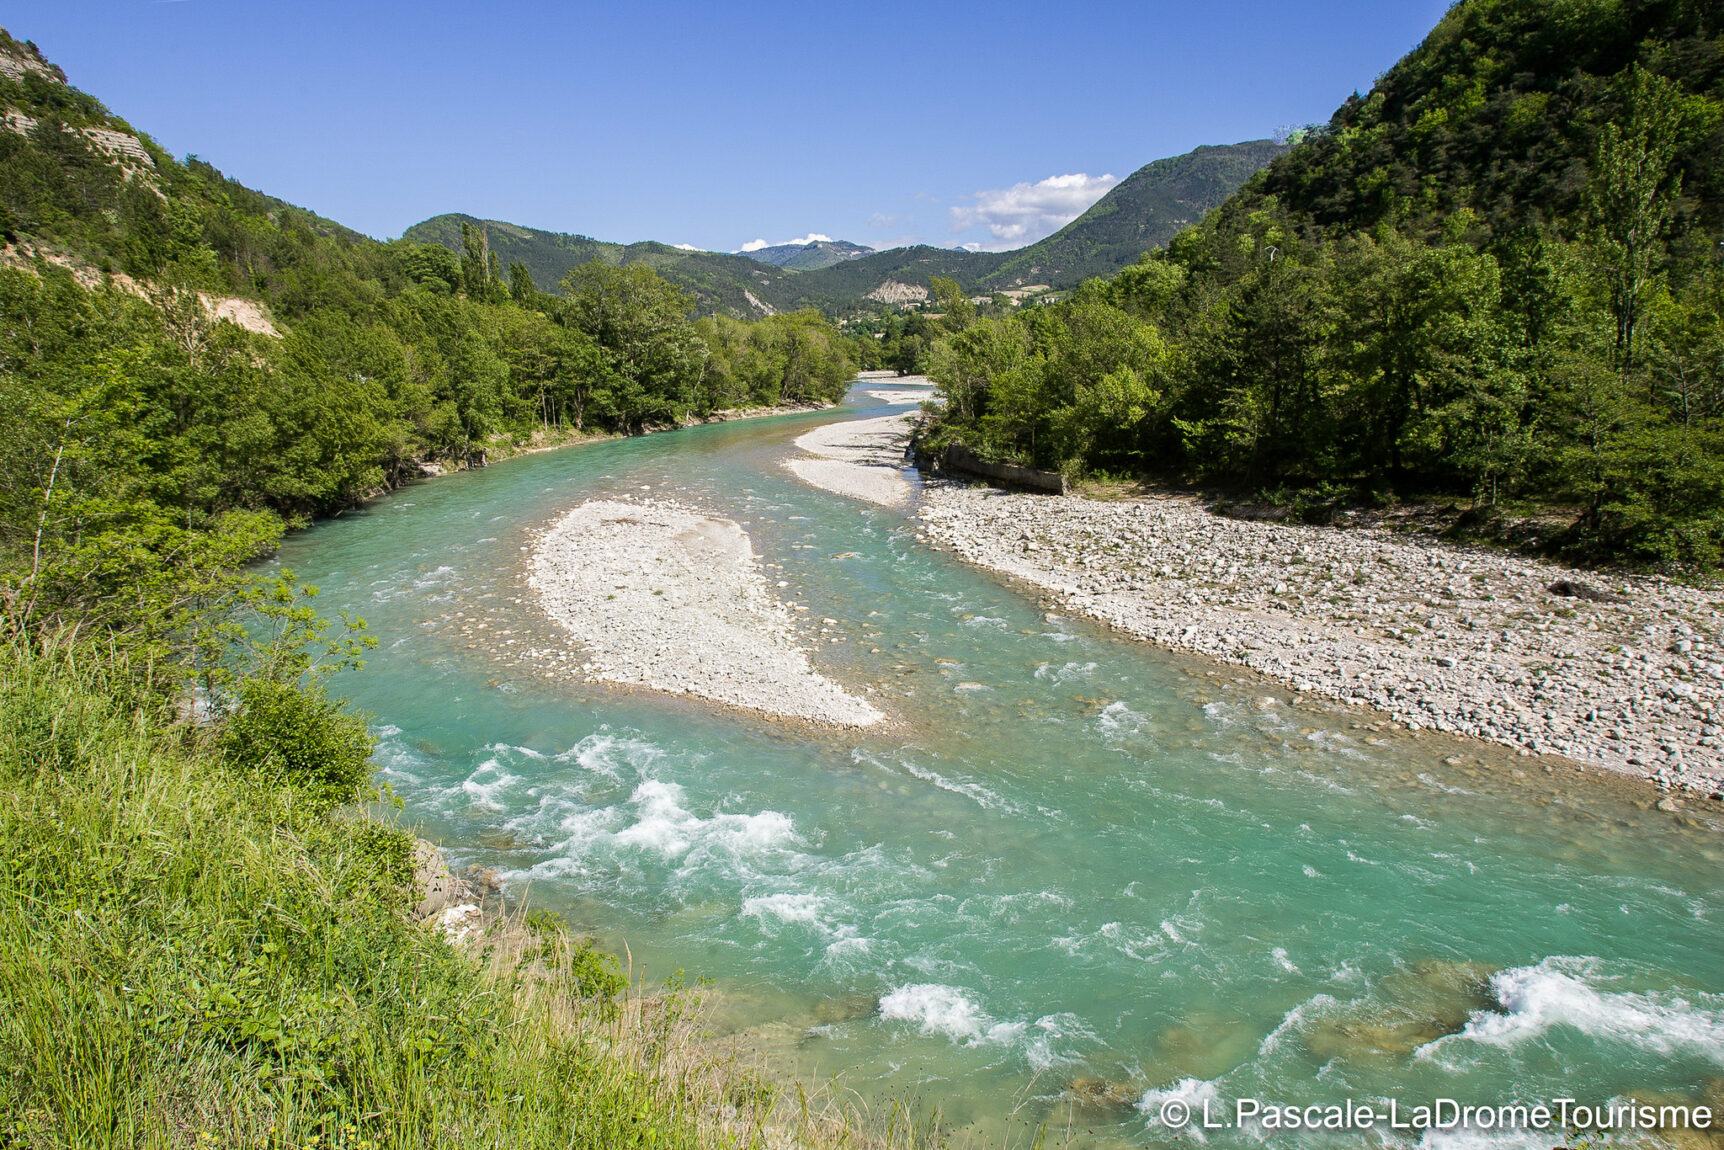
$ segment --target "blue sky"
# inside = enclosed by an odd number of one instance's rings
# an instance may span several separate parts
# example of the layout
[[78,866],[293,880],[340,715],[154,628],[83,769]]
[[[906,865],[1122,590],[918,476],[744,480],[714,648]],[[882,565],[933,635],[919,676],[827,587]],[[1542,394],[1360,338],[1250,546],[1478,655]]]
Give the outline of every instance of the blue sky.
[[1204,144],[1265,137],[1280,127],[1320,121],[1417,43],[1446,10],[1445,0],[1210,0],[1206,3],[875,3],[598,4],[453,0],[0,0],[0,23],[18,39],[32,39],[82,87],[176,154],[195,153],[241,181],[384,239],[433,214],[455,211],[624,242],[648,238],[720,250],[822,234],[880,247],[909,242],[1006,248],[1034,241],[1142,164]]

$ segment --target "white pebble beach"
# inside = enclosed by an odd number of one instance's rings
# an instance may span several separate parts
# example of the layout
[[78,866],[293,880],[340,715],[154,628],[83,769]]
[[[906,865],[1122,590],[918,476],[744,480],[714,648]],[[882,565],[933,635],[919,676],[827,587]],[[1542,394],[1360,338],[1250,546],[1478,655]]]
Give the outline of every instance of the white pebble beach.
[[[1252,668],[1298,692],[1381,712],[1414,730],[1430,729],[1650,778],[1660,786],[1714,794],[1724,787],[1724,654],[1719,592],[1662,579],[1597,573],[1379,528],[1290,525],[1220,518],[1194,498],[1169,495],[1112,500],[1011,493],[960,481],[934,480],[922,487],[917,512],[926,539],[979,566],[1010,575],[1060,597],[1063,607],[1158,645]],[[796,467],[806,481],[852,497],[869,499],[858,473],[899,460],[912,415],[825,425],[796,441],[803,449],[852,462],[845,472]],[[1551,591],[1565,584],[1599,591],[1599,600]]]
[[806,454],[786,460],[785,465],[805,482],[823,489],[885,507],[900,507],[909,503],[914,490],[906,475],[904,448],[915,414],[906,412],[898,415],[826,424],[795,439],[795,446]]

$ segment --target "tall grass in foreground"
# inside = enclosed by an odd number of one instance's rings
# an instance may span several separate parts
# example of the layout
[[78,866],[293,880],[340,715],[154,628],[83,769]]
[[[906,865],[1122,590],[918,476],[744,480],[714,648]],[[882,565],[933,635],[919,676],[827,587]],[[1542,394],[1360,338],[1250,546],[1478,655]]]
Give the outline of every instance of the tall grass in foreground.
[[289,783],[235,767],[214,733],[171,723],[160,702],[112,661],[13,644],[0,649],[0,1147],[663,1147],[908,1143],[910,1130],[863,1136],[841,1108],[788,1099],[736,1066],[704,1054],[687,1001],[676,994],[615,996],[587,952],[564,939],[505,929],[476,954],[459,951],[411,919],[411,837]]

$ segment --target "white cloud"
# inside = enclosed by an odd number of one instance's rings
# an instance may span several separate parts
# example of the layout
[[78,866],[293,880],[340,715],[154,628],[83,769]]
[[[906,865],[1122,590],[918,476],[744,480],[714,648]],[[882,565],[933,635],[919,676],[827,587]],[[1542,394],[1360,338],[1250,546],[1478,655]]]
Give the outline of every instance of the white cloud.
[[974,202],[949,208],[952,232],[963,232],[979,226],[987,229],[993,240],[984,247],[996,250],[1004,250],[1029,244],[1054,232],[1076,218],[1120,181],[1110,173],[1094,177],[1082,173],[1052,176],[1033,184],[1022,182],[1001,190],[984,190],[967,198]]
[[680,243],[672,245],[673,247],[681,250],[692,251],[698,251],[703,250],[694,245],[686,243]]
[[769,247],[786,246],[804,246],[816,242],[833,242],[833,238],[827,234],[810,232],[807,236],[772,243],[760,238],[747,242],[737,250],[741,253],[749,253]]

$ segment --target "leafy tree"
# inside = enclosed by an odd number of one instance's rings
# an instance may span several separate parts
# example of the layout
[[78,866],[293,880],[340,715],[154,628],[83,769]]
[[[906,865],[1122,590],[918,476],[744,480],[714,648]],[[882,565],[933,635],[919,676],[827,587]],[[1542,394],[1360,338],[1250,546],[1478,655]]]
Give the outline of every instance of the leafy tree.
[[572,270],[560,283],[567,301],[561,310],[562,322],[588,336],[605,355],[614,383],[612,394],[617,416],[628,430],[638,432],[650,422],[679,422],[694,409],[697,385],[707,354],[689,318],[694,300],[642,263],[619,268],[595,259]]
[[534,300],[536,289],[529,271],[524,263],[518,260],[511,263],[509,271],[509,290],[511,298],[516,302],[524,305],[529,304]]
[[1634,366],[1638,329],[1664,255],[1664,244],[1681,186],[1681,174],[1673,169],[1683,117],[1683,101],[1677,84],[1634,65],[1621,80],[1625,119],[1605,124],[1599,136],[1590,201],[1591,238],[1599,265],[1608,287],[1610,310],[1615,321],[1614,352],[1625,377]]

